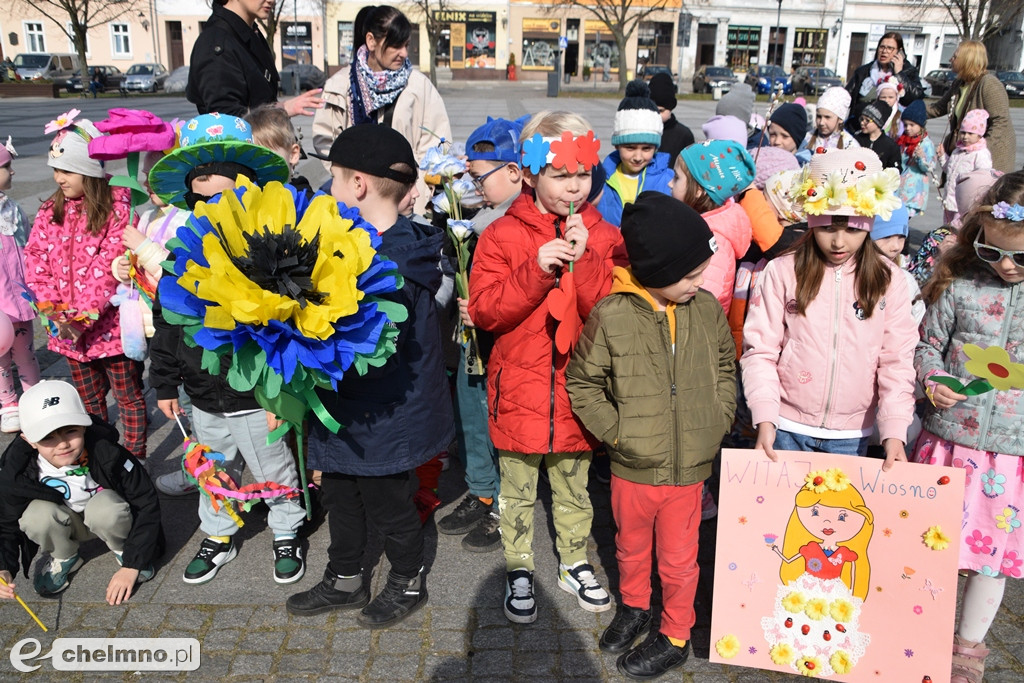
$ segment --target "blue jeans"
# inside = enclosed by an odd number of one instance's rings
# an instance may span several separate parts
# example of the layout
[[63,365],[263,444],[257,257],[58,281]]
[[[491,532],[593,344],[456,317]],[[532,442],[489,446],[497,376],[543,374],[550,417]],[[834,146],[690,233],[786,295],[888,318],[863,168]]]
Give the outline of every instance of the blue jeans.
[[458,454],[464,466],[466,483],[470,494],[484,498],[493,498],[496,507],[500,486],[500,478],[496,456],[488,431],[487,376],[466,375],[465,364],[460,356],[456,379],[456,408],[458,448]]
[[866,455],[868,443],[868,437],[862,437],[838,439],[823,439],[777,429],[774,444],[774,449],[811,452],[822,452],[851,455]]

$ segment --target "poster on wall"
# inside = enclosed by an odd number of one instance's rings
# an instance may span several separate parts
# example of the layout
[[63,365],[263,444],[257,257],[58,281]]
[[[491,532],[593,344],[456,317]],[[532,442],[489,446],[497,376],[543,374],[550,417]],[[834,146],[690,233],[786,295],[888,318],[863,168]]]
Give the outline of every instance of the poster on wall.
[[725,449],[722,458],[710,659],[716,662],[840,681],[949,681],[965,479],[964,469],[898,462],[886,473],[881,470],[882,460],[830,454],[778,451],[778,460],[772,463],[762,451]]
[[496,35],[495,30],[495,12],[467,12],[466,27],[466,49],[465,68],[495,68],[496,64],[495,55]]

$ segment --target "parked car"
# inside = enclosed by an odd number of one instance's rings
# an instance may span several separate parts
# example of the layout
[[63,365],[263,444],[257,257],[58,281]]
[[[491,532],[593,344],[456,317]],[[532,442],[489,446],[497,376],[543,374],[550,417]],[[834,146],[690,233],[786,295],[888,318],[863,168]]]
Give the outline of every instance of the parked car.
[[792,92],[801,93],[808,95],[821,95],[828,87],[841,86],[845,85],[832,69],[824,67],[799,67],[792,76]]
[[151,63],[133,64],[127,71],[124,81],[124,88],[129,91],[148,92],[154,93],[158,90],[162,89],[169,74],[163,64]]
[[698,93],[711,93],[714,87],[721,87],[723,93],[728,92],[737,81],[737,79],[731,69],[727,67],[722,67],[702,65],[694,75],[692,80],[693,92]]
[[298,77],[300,92],[323,87],[326,81],[326,77],[323,71],[317,67],[311,64],[289,64],[281,69],[280,73],[282,77],[281,86],[282,93],[286,73],[292,74],[292,78]]
[[944,69],[931,70],[922,80],[924,83],[928,83],[931,87],[933,97],[942,97],[950,85],[956,78],[956,74],[950,69]]
[[78,55],[69,53],[22,53],[15,56],[14,64],[17,75],[24,80],[49,80],[62,83],[79,71],[80,67]]
[[774,65],[763,65],[750,68],[747,73],[744,82],[750,85],[756,93],[767,94],[781,87],[784,94],[792,94],[792,85],[788,76],[781,67]]
[[[90,79],[98,72],[100,73],[100,92],[111,91],[115,91],[121,88],[124,78],[124,74],[118,67],[110,65],[97,65],[89,67]],[[80,74],[77,74],[66,81],[66,90],[72,94],[88,90],[88,83],[83,87],[82,80]]]
[[998,71],[996,74],[997,78],[1003,83],[1006,89],[1008,97],[1013,98],[1024,98],[1024,74],[1013,71]]
[[184,93],[188,82],[189,66],[185,65],[177,68],[169,74],[164,83],[164,90],[168,93]]
[[674,84],[676,82],[676,78],[672,72],[670,67],[665,65],[648,64],[643,66],[639,75],[646,81],[650,81],[656,73],[664,73],[668,75]]

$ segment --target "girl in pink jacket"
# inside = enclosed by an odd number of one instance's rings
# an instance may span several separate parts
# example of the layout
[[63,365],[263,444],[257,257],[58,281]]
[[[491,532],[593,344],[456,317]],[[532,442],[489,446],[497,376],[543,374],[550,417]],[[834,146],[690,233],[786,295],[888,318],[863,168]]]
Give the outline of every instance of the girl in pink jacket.
[[743,333],[742,378],[746,399],[758,432],[756,443],[774,461],[776,449],[863,455],[876,420],[886,455],[885,470],[896,460],[906,460],[904,448],[914,409],[913,353],[919,337],[911,312],[911,297],[905,280],[867,237],[876,213],[886,216],[900,203],[894,194],[899,185],[899,171],[883,168],[876,154],[869,149],[831,150],[815,155],[792,190],[808,216],[809,232],[790,252],[770,262],[755,285]]
[[[748,250],[752,237],[752,226],[746,212],[733,198],[752,184],[756,170],[753,159],[742,146],[728,140],[709,140],[685,148],[677,158],[674,169],[674,177],[670,184],[672,196],[699,212],[713,232],[717,245],[717,250],[704,274],[703,288],[717,298],[728,316],[732,300],[736,273],[736,263]],[[682,231],[688,226],[679,226]]]
[[129,223],[130,198],[128,189],[109,186],[102,163],[88,157],[88,142],[101,134],[91,122],[64,115],[48,125],[45,132],[58,132],[50,147],[47,164],[53,169],[58,190],[40,206],[25,251],[26,281],[39,309],[48,319],[49,349],[67,357],[73,382],[90,413],[107,421],[106,394],[112,390],[117,402],[124,435],[124,445],[137,459],[145,459],[147,419],[142,380],[143,363],[126,358],[123,351],[118,310],[110,301],[118,286],[111,265],[124,251],[121,234]]

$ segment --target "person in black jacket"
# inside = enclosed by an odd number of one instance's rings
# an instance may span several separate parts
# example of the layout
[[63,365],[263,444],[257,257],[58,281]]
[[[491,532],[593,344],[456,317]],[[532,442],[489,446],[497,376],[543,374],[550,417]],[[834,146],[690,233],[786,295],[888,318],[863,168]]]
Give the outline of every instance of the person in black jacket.
[[[250,109],[263,104],[277,102],[280,79],[273,54],[264,37],[255,24],[256,18],[267,19],[273,5],[262,0],[214,0],[212,13],[193,48],[186,94],[188,100],[196,105],[199,114],[215,112],[243,117]],[[289,115],[311,115],[323,105],[319,95],[322,89],[315,89],[281,103]]]
[[670,157],[668,167],[672,168],[679,153],[683,149],[694,143],[694,137],[692,131],[686,126],[678,121],[672,113],[677,104],[676,94],[677,88],[669,74],[660,71],[652,77],[649,83],[651,99],[655,102],[663,122],[663,129],[659,151],[668,153]]
[[860,131],[859,123],[861,110],[877,98],[876,88],[880,79],[889,74],[895,75],[903,87],[904,93],[899,102],[904,107],[916,100],[924,98],[924,91],[917,68],[907,63],[902,34],[891,31],[884,34],[879,41],[876,51],[875,59],[857,68],[846,85],[846,90],[850,93],[852,102],[846,128],[853,135]]
[[[348,206],[357,206],[363,217],[381,233],[380,252],[396,263],[405,285],[387,297],[402,304],[408,312],[407,320],[399,322],[396,350],[384,365],[361,376],[352,371],[340,382],[336,393],[317,390],[323,405],[344,428],[335,434],[316,421],[310,428],[309,467],[322,471],[321,488],[330,530],[329,562],[322,581],[310,590],[287,598],[287,610],[294,615],[312,615],[336,609],[363,609],[356,619],[367,628],[382,628],[401,621],[426,602],[422,524],[413,499],[418,484],[414,469],[447,448],[454,435],[454,414],[446,376],[435,295],[441,283],[440,260],[443,236],[434,226],[411,222],[397,212],[399,205],[417,179],[417,166],[409,142],[398,132],[386,126],[366,125],[347,128],[337,137],[328,155],[333,178],[332,195]],[[384,552],[391,566],[384,589],[371,602],[364,586],[361,563],[366,548],[368,519],[384,533]]]
[[862,147],[869,148],[877,154],[884,168],[895,168],[902,174],[902,155],[899,147],[895,141],[884,133],[882,128],[892,112],[888,104],[881,100],[877,100],[864,107],[860,116],[861,132],[853,136]]
[[46,569],[35,578],[34,587],[41,596],[50,597],[64,591],[83,562],[77,551],[81,542],[98,536],[114,553],[120,566],[107,585],[106,601],[113,606],[129,599],[137,582],[147,581],[154,575],[153,562],[162,552],[163,541],[157,495],[142,463],[117,443],[118,434],[113,427],[91,417],[74,387],[66,382],[49,380],[38,383],[25,392],[18,405],[23,435],[10,444],[0,460],[0,575],[9,586],[0,586],[0,598],[14,598],[13,576],[17,573],[20,558],[24,573],[28,577],[32,559],[39,548],[52,558]]

